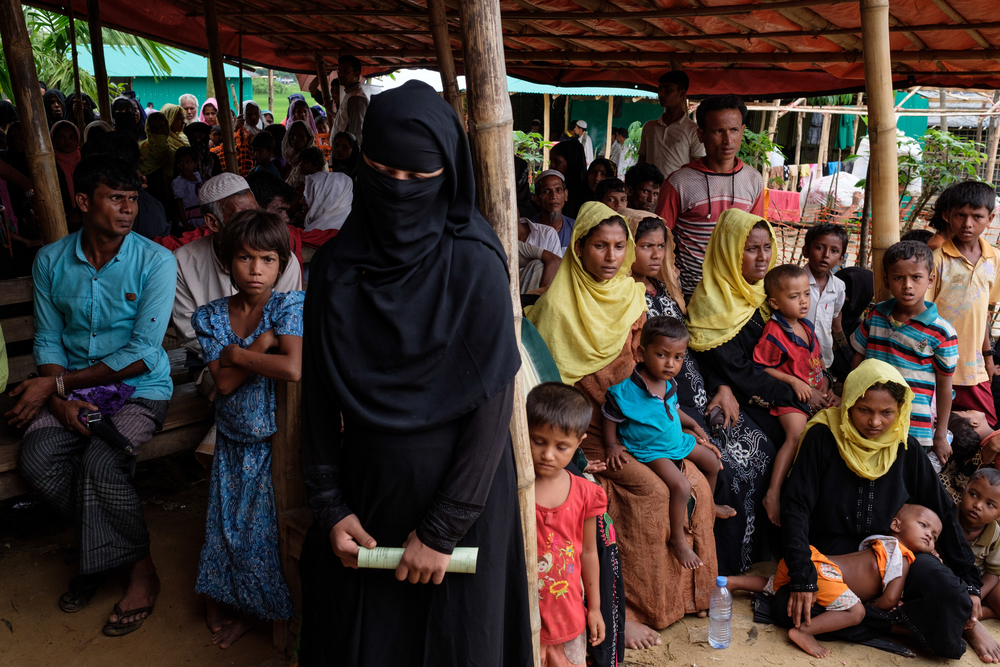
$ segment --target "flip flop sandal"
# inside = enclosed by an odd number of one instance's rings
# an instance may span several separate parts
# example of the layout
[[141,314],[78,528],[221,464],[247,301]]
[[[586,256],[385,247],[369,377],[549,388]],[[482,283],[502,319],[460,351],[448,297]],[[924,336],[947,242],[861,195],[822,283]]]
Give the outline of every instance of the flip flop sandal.
[[77,576],[71,579],[68,591],[61,595],[58,603],[61,610],[67,613],[74,613],[80,611],[88,606],[106,577],[105,572]]
[[[121,636],[126,635],[138,629],[153,611],[153,606],[138,608],[123,612],[117,602],[113,609],[113,613],[117,615],[119,620],[115,622],[108,621],[103,628],[103,633],[108,636]],[[143,613],[147,615],[140,619],[131,622],[125,623],[121,619]]]

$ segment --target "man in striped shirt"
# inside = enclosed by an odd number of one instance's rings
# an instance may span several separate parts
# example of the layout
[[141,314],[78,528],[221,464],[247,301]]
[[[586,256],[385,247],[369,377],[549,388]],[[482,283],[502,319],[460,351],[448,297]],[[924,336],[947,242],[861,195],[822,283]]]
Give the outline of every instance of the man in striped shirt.
[[[855,351],[854,368],[864,359],[877,359],[889,363],[899,371],[914,393],[909,432],[923,447],[932,449],[931,463],[946,463],[952,452],[946,436],[952,400],[952,380],[958,360],[958,339],[953,325],[938,315],[936,304],[923,300],[934,279],[933,252],[924,244],[917,241],[903,241],[890,246],[882,259],[888,287],[893,297],[877,305],[850,340]],[[931,402],[936,390],[936,427],[933,420]]]
[[690,296],[702,277],[702,266],[708,241],[722,212],[730,208],[737,208],[763,217],[765,213],[763,191],[763,180],[761,174],[743,163],[737,156],[741,146],[747,112],[745,104],[735,95],[721,95],[705,98],[696,112],[699,136],[705,147],[705,156],[689,163],[668,176],[660,191],[656,212],[673,231],[677,247],[676,259],[683,293]]

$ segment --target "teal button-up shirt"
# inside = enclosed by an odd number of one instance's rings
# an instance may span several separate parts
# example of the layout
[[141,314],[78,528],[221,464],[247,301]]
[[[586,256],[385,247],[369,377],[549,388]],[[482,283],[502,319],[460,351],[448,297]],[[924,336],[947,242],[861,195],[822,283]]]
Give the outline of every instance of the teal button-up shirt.
[[79,370],[100,362],[117,372],[141,359],[149,370],[123,381],[137,388],[134,397],[155,400],[169,400],[172,393],[169,364],[162,342],[169,321],[174,297],[177,271],[172,252],[132,232],[126,236],[117,255],[98,271],[87,260],[81,246],[81,231],[39,249],[33,267],[35,320],[34,357],[37,365],[56,364],[70,370]]

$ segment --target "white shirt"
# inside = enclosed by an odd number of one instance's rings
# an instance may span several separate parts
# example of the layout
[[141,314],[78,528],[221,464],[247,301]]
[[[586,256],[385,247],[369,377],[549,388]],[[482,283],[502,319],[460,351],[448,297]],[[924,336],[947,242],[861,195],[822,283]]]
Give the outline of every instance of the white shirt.
[[662,116],[644,124],[638,153],[645,156],[645,161],[654,164],[661,172],[665,179],[679,168],[700,157],[706,156],[705,149],[698,137],[696,123],[684,117],[670,125],[665,124]]
[[564,253],[558,234],[555,229],[547,225],[528,221],[530,231],[525,242],[530,245],[536,246],[562,257]]
[[[233,296],[237,290],[232,284],[228,273],[215,253],[211,235],[197,239],[177,249],[174,253],[178,268],[177,285],[172,312],[172,321],[185,348],[201,357],[202,351],[191,323],[191,317],[196,309],[216,299]],[[301,268],[296,258],[292,255],[285,270],[276,283],[273,291],[284,292],[302,290]]]
[[586,162],[588,166],[594,160],[594,154],[593,145],[588,133],[585,130],[579,138],[580,143],[583,145],[585,154]]
[[360,146],[362,142],[362,131],[363,121],[369,101],[360,83],[343,88],[344,94],[334,119],[333,128],[330,134],[331,138],[340,132],[347,131],[354,135]]
[[819,293],[817,282],[811,270],[807,266],[806,270],[809,279],[810,293],[810,309],[807,317],[814,325],[817,339],[821,347],[822,355],[825,366],[829,369],[834,359],[834,352],[832,330],[833,319],[840,314],[846,298],[846,283],[831,273],[822,294]]

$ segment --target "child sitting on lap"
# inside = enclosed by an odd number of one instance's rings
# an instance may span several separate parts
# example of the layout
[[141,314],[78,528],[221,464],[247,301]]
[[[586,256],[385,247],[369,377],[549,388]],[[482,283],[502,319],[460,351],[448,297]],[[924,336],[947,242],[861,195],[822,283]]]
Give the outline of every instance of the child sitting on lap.
[[1000,515],[1000,471],[993,468],[981,468],[972,475],[965,489],[959,505],[958,518],[982,576],[983,582],[981,589],[981,607],[978,615],[979,619],[1000,617],[1000,587],[996,586],[1000,578],[1000,525],[997,520]]
[[213,634],[213,643],[226,649],[262,619],[288,619],[295,615],[279,558],[277,520],[272,485],[270,436],[276,432],[274,380],[296,382],[301,375],[304,292],[273,293],[274,285],[291,258],[287,226],[274,214],[256,209],[238,213],[222,230],[220,258],[238,292],[234,296],[216,300],[198,308],[191,319],[219,394],[215,400],[217,433],[210,481],[205,543],[200,557],[196,591],[207,595],[207,623]]
[[[527,418],[535,478],[539,608],[541,619],[541,665],[549,667],[568,667],[586,663],[588,629],[591,646],[597,646],[604,641],[606,626],[601,613],[600,568],[597,550],[597,518],[606,512],[607,496],[601,487],[565,470],[586,434],[592,415],[592,408],[587,398],[576,388],[551,381],[535,387],[527,396]],[[598,473],[604,466],[598,463],[587,468]]]
[[[789,629],[788,637],[807,653],[817,658],[826,658],[831,652],[817,642],[816,635],[832,632],[857,625],[865,618],[865,604],[870,603],[873,608],[889,611],[900,603],[907,572],[917,553],[932,553],[942,528],[941,519],[927,507],[905,503],[895,515],[890,525],[891,536],[873,535],[862,541],[857,552],[827,557],[811,546],[811,559],[816,572],[816,604],[823,608],[822,614],[813,612],[811,622]],[[753,576],[734,576],[726,578],[729,589],[773,594],[791,583],[785,561],[781,560],[775,575],[768,580]]]
[[[654,317],[647,320],[641,332],[640,349],[644,361],[638,364],[630,377],[607,390],[603,413],[608,467],[615,472],[628,462],[626,451],[645,464],[663,480],[670,490],[669,512],[671,531],[669,546],[674,555],[687,570],[702,566],[702,561],[688,544],[684,532],[687,503],[691,493],[690,484],[676,462],[686,458],[693,462],[706,477],[714,494],[718,472],[722,468],[720,451],[709,440],[703,429],[678,407],[674,378],[681,369],[687,351],[688,333],[684,323],[672,317]],[[724,519],[736,513],[729,506],[716,506],[716,516]],[[685,433],[682,429],[687,429],[695,434]]]
[[[800,401],[807,404],[814,391],[822,393],[831,407],[839,406],[839,400],[830,390],[829,380],[826,376],[820,344],[812,324],[806,317],[810,307],[810,286],[806,270],[794,265],[786,264],[774,268],[765,276],[764,285],[772,313],[754,350],[753,361],[774,378],[791,385]],[[786,438],[775,459],[769,487],[763,502],[769,518],[775,525],[780,525],[780,491],[796,453],[801,433],[808,419],[808,415],[796,407],[773,407],[770,414],[778,417],[785,431]]]

